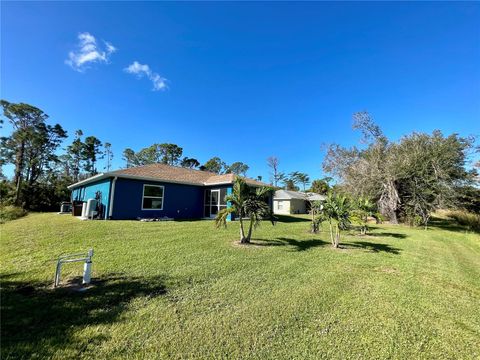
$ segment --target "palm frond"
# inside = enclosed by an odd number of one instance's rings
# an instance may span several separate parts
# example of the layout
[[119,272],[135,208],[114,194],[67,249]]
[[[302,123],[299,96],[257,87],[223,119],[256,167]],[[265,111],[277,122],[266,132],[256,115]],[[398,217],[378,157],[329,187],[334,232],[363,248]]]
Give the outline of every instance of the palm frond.
[[226,228],[228,215],[234,212],[234,208],[230,207],[231,208],[226,208],[219,211],[216,216],[215,219],[215,226],[218,228],[222,227],[222,226]]

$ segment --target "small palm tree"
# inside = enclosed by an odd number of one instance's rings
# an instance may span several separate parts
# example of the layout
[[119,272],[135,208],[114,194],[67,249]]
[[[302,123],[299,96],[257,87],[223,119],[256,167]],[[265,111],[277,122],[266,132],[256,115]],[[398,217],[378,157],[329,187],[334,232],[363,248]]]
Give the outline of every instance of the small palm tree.
[[325,221],[329,222],[330,236],[333,248],[338,248],[339,246],[341,231],[347,229],[350,223],[350,205],[348,199],[344,196],[340,196],[333,194],[329,194],[329,195],[324,202],[318,218],[320,222]]
[[364,235],[369,231],[368,222],[368,216],[374,216],[374,218],[376,214],[375,210],[375,206],[372,202],[367,199],[363,198],[359,198],[353,203],[354,209],[352,212],[352,220],[360,225],[360,235]]
[[[245,244],[250,243],[253,229],[259,225],[261,220],[270,219],[274,225],[274,218],[271,209],[267,202],[267,196],[271,193],[272,189],[268,187],[252,188],[240,177],[236,177],[234,181],[233,189],[232,193],[226,197],[226,201],[229,203],[229,207],[220,211],[215,218],[215,224],[217,228],[221,226],[226,227],[228,214],[234,214],[238,217],[240,225],[240,243]],[[245,235],[244,218],[249,218],[250,221],[247,235]]]

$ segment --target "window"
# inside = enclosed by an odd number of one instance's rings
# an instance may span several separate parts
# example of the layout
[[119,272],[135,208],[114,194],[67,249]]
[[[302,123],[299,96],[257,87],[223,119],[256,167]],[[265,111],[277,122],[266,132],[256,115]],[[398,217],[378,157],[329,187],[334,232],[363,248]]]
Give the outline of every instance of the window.
[[142,210],[162,210],[163,208],[164,186],[150,185],[145,185],[144,183],[143,189]]
[[278,201],[277,204],[277,208],[278,210],[282,210],[283,208],[283,201]]

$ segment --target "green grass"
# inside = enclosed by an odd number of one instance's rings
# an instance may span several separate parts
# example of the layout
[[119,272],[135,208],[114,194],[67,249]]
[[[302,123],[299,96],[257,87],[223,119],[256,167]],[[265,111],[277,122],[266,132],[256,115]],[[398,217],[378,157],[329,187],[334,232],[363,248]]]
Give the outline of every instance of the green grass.
[[[401,359],[472,359],[480,357],[480,236],[445,220],[436,222],[428,231],[400,226],[379,225],[370,236],[347,235],[342,241],[343,249],[331,249],[326,232],[315,235],[308,233],[309,222],[300,217],[284,218],[274,227],[265,223],[254,234],[255,247],[234,245],[238,235],[238,223],[231,223],[226,230],[215,230],[211,221],[145,223],[133,221],[80,221],[69,216],[49,214],[32,214],[1,226],[2,338],[1,358],[139,358],[312,359],[326,358]],[[51,289],[56,258],[59,254],[86,250],[92,246],[95,250],[93,265],[95,285],[84,293]],[[65,267],[64,278],[69,279],[81,273],[80,264]]]

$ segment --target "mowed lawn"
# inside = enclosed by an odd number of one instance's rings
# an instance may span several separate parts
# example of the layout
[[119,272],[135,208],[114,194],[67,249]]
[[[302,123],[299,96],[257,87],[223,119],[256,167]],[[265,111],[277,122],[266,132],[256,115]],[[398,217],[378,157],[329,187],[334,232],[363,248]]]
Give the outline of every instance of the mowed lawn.
[[[241,246],[234,244],[238,237],[238,223],[231,222],[227,229],[216,230],[211,221],[145,223],[134,221],[80,221],[70,216],[51,214],[32,214],[24,218],[1,225],[1,281],[2,285],[1,358],[134,358],[315,359],[324,358],[355,359],[478,359],[480,355],[480,236],[444,221],[427,230],[385,225],[376,226],[370,236],[344,236],[341,249],[332,249],[326,232],[310,235],[308,219],[300,217],[284,218],[274,227],[265,222],[254,234],[255,246]],[[56,256],[94,247],[93,270],[94,286],[82,293],[64,289],[52,290]],[[82,265],[69,265],[63,272],[64,280],[80,275]]]

